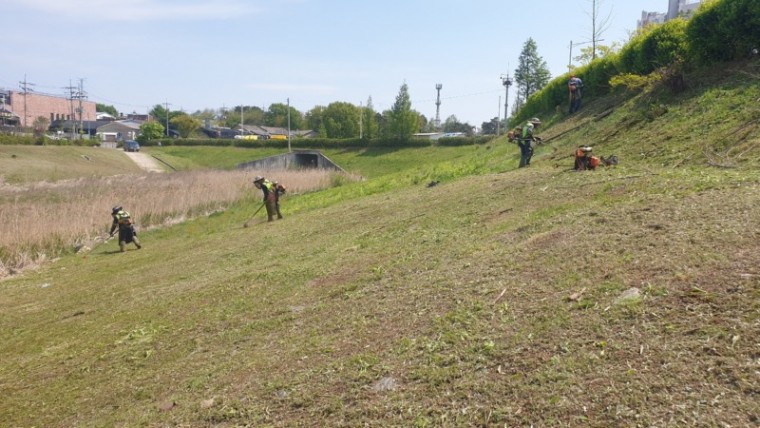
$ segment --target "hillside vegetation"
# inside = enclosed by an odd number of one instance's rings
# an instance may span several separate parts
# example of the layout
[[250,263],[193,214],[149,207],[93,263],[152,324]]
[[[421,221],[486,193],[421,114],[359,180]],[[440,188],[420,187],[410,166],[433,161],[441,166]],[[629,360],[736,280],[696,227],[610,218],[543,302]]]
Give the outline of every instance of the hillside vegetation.
[[[688,75],[689,89],[677,96],[655,90],[594,99],[574,118],[546,117],[545,140],[529,168],[516,170],[518,148],[500,139],[485,146],[447,148],[450,160],[436,159],[430,149],[330,153],[333,160],[352,162],[357,169],[398,157],[410,161],[408,167],[365,174],[366,180],[284,199],[284,220],[266,224],[261,216],[252,227],[242,228],[257,203],[241,204],[211,216],[140,234],[144,249],[118,254],[114,243],[101,245],[90,253],[66,256],[33,272],[0,283],[0,413],[3,426],[400,426],[756,426],[760,421],[760,227],[760,192],[757,63],[731,64],[727,72]],[[592,143],[597,154],[618,154],[619,167],[572,173],[572,149],[582,143]]]

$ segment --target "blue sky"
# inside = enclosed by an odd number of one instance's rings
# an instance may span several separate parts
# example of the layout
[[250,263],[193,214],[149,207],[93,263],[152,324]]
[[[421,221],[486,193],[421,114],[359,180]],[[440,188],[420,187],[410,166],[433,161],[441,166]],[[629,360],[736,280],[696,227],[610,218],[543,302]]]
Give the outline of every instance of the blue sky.
[[[40,92],[64,95],[67,87],[82,78],[89,100],[115,106],[119,111],[145,113],[157,104],[169,103],[170,109],[191,112],[202,109],[253,105],[265,108],[276,102],[289,102],[301,112],[336,101],[365,104],[370,95],[377,112],[391,107],[402,83],[407,82],[414,109],[433,119],[435,115],[436,83],[442,83],[441,121],[452,115],[475,126],[503,114],[504,90],[499,76],[514,72],[522,46],[531,36],[554,77],[567,71],[571,40],[575,44],[591,40],[591,0],[535,0],[528,2],[484,0],[457,1],[449,0],[266,0],[4,0],[2,11],[5,45],[0,60],[0,88],[18,90],[25,77]],[[666,12],[668,0],[599,0],[603,17],[610,16],[603,43],[626,42],[643,10]],[[515,89],[510,89],[510,106]]]

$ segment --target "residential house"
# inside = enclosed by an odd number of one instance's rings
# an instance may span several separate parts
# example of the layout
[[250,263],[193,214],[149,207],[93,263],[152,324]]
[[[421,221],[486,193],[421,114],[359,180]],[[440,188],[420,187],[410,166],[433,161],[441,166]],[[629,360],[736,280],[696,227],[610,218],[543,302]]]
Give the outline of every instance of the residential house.
[[115,142],[136,139],[140,132],[140,127],[143,122],[131,120],[123,120],[110,122],[97,128],[96,132],[100,140],[104,142]]

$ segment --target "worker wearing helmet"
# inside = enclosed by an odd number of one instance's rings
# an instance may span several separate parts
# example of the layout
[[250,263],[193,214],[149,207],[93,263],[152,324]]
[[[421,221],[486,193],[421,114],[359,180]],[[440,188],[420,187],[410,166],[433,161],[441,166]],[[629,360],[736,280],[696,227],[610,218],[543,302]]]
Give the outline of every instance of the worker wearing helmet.
[[118,228],[119,237],[118,235],[120,251],[125,252],[127,243],[134,243],[137,249],[141,249],[141,245],[137,237],[137,233],[135,229],[131,215],[120,206],[114,206],[112,209],[112,216],[113,220],[110,232],[110,236],[114,236],[116,229]]
[[568,82],[569,95],[570,101],[570,106],[569,113],[571,114],[578,111],[580,109],[581,103],[583,84],[582,80],[573,74]]
[[278,195],[274,183],[262,176],[256,176],[253,181],[255,187],[263,191],[263,201],[266,208],[269,222],[273,221],[275,214],[279,219],[283,218],[279,210]]
[[521,157],[519,165],[520,168],[529,166],[533,154],[535,143],[540,142],[540,138],[534,136],[534,130],[540,126],[541,122],[538,118],[531,118],[522,128],[522,138],[519,140],[518,145],[521,151]]

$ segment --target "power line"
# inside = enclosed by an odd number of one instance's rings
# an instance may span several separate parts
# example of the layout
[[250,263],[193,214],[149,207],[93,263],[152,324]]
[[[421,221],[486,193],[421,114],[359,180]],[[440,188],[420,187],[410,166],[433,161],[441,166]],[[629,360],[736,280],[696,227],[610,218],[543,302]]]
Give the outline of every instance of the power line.
[[151,107],[151,106],[142,105],[138,105],[127,103],[112,100],[90,93],[90,98],[99,100],[100,101],[118,105],[125,106],[132,108],[137,107],[148,109],[152,108]]

